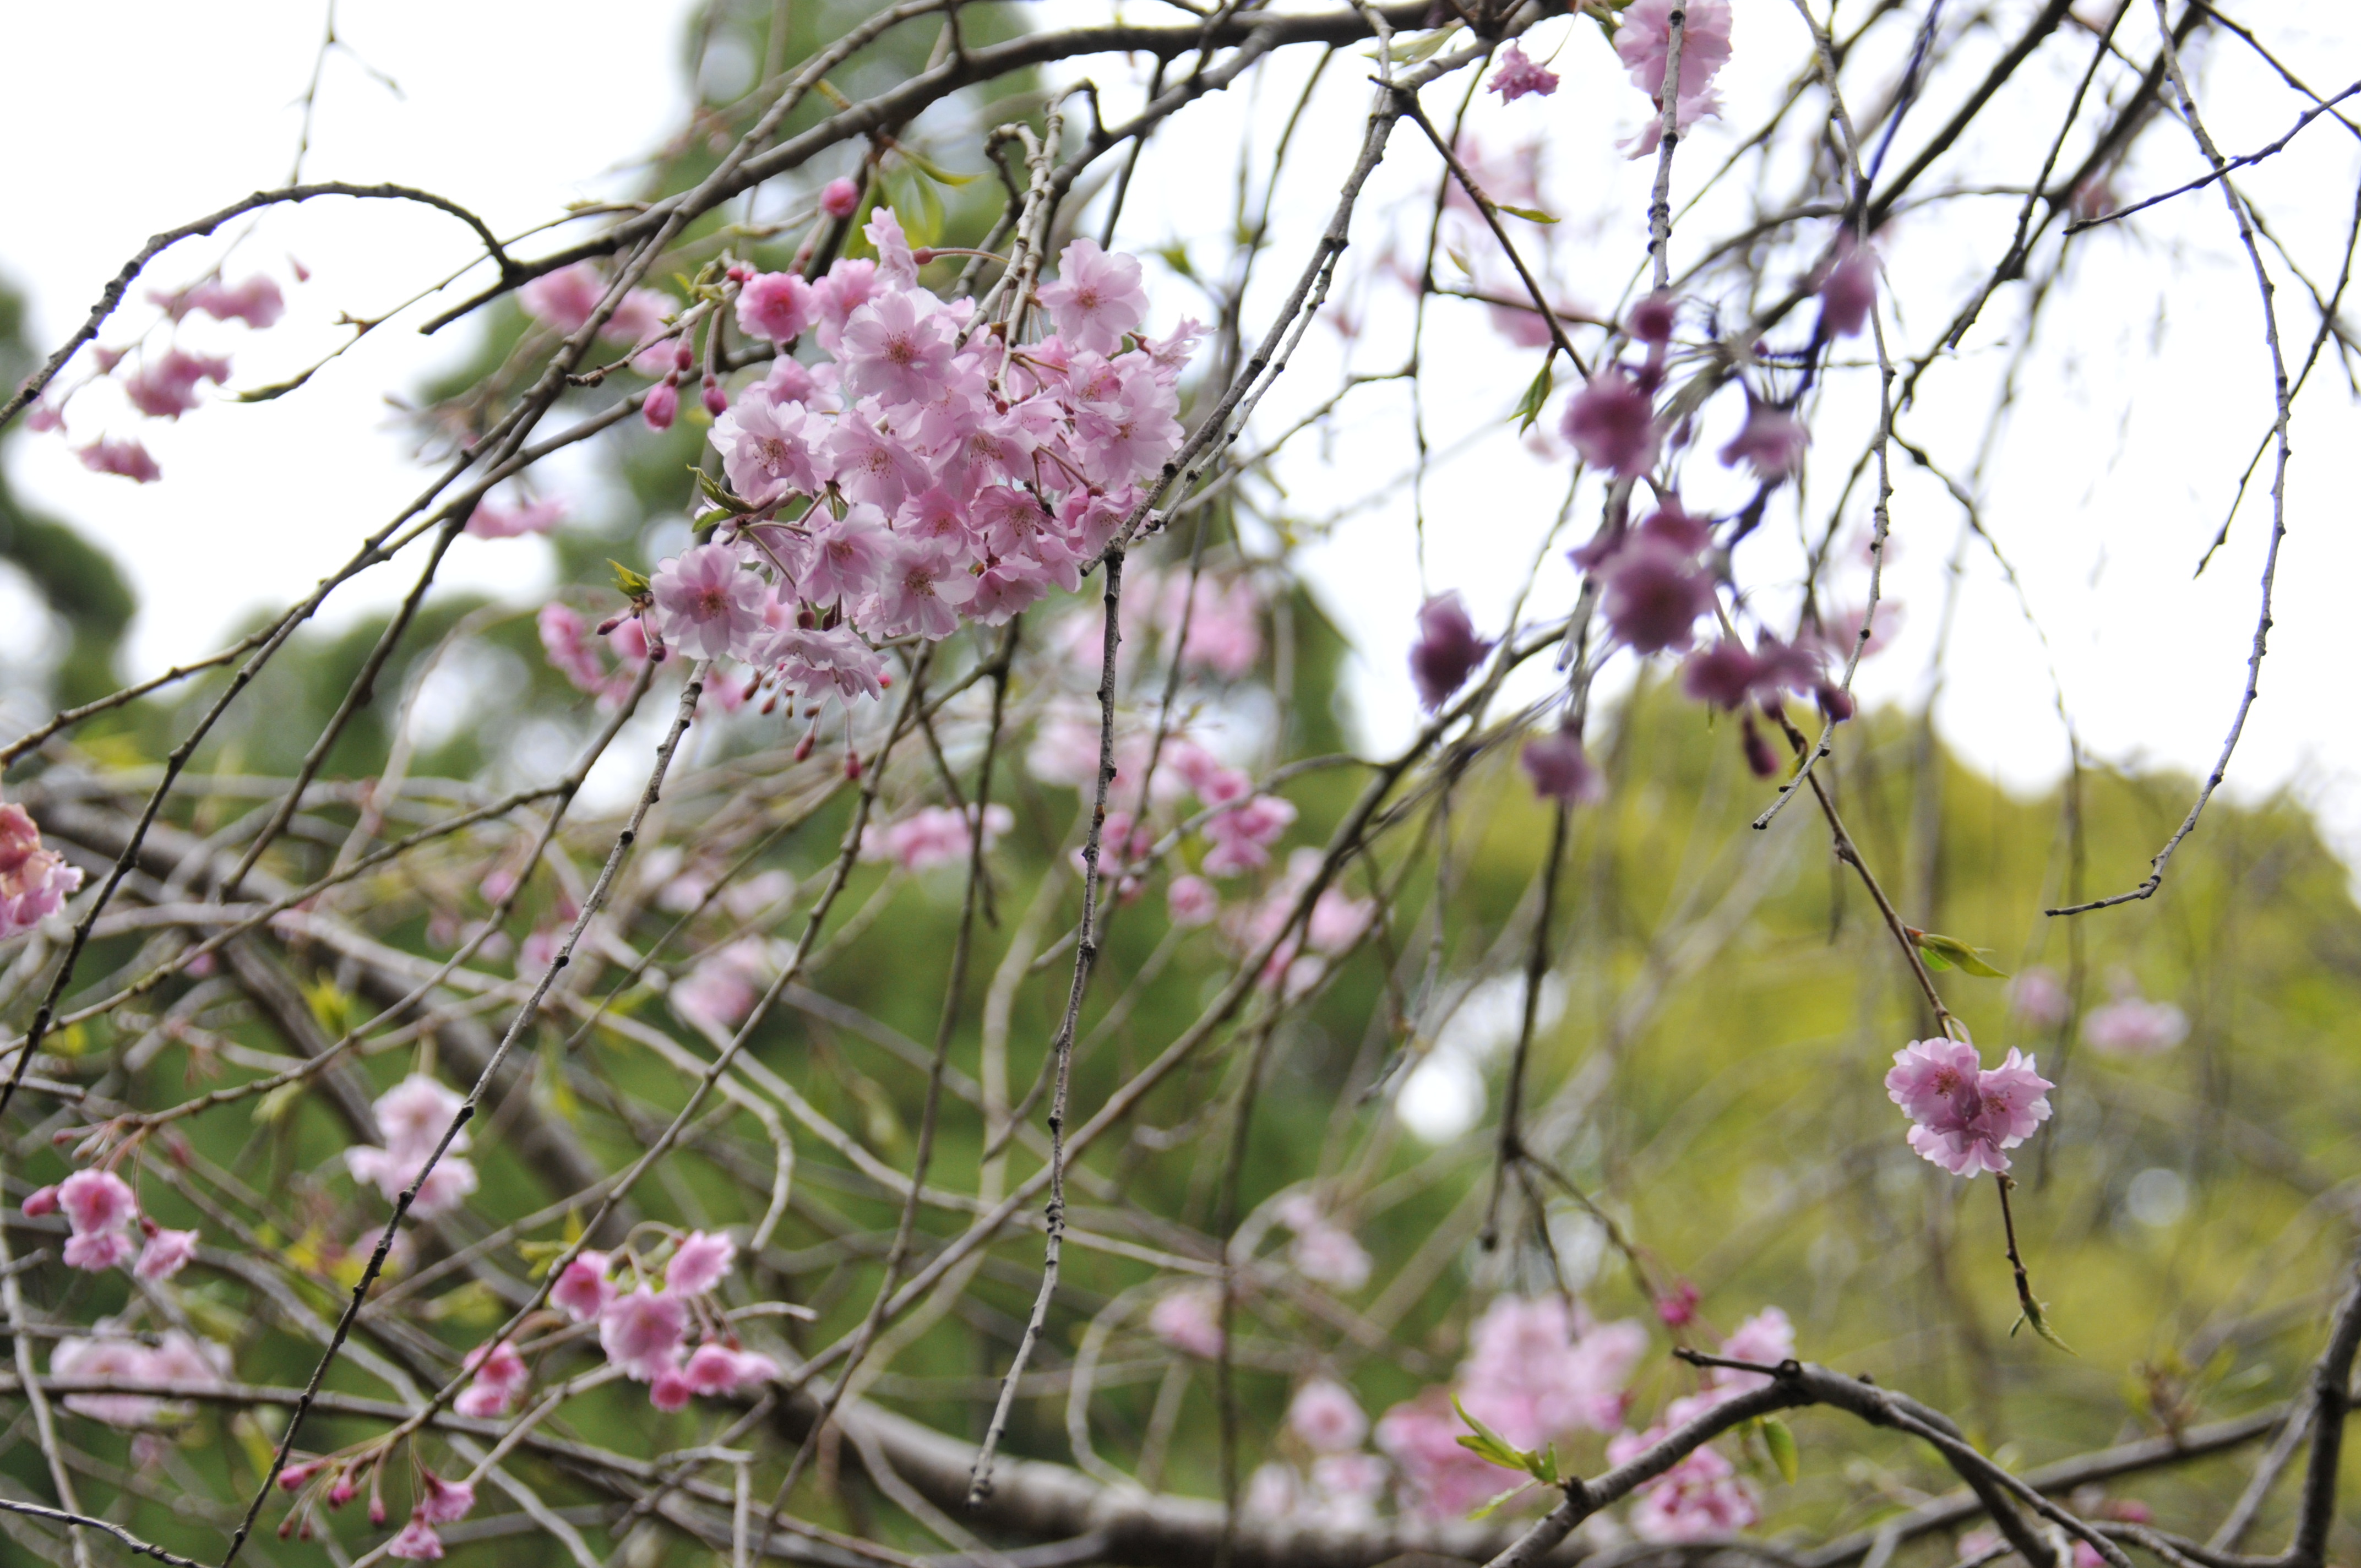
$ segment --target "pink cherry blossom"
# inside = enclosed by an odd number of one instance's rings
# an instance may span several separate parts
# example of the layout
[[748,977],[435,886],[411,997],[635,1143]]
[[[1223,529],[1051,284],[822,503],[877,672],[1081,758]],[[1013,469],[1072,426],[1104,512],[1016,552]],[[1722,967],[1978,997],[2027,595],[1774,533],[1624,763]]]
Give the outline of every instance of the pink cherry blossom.
[[802,563],[800,590],[804,598],[817,604],[860,600],[882,579],[893,558],[893,542],[881,511],[873,506],[851,505],[842,518],[805,519],[810,532],[810,547]]
[[1637,653],[1643,655],[1688,648],[1696,622],[1714,608],[1715,591],[1712,576],[1691,554],[1653,538],[1642,537],[1617,553],[1603,570],[1607,585],[1602,609],[1615,634]]
[[1974,1047],[1960,1041],[1939,1039],[1913,1043],[1897,1052],[1885,1081],[1889,1096],[1914,1123],[1907,1142],[1924,1157],[1960,1176],[1972,1176],[1980,1171],[2005,1172],[2011,1164],[2003,1151],[2024,1142],[2052,1112],[2045,1094],[2052,1085],[2038,1076],[2035,1060],[2012,1048],[1999,1069],[1982,1069]]
[[958,627],[958,611],[975,593],[975,579],[966,572],[956,545],[947,541],[902,540],[881,582],[862,607],[859,619],[863,629],[879,637],[915,635],[933,641],[948,636]]
[[1488,88],[1498,93],[1505,104],[1528,94],[1553,95],[1559,86],[1559,76],[1529,59],[1519,45],[1512,42],[1504,49],[1499,66]]
[[691,1354],[684,1369],[684,1377],[696,1393],[706,1395],[729,1394],[777,1377],[778,1366],[770,1357],[708,1341]]
[[1213,845],[1201,864],[1206,875],[1221,878],[1260,868],[1269,862],[1268,848],[1296,820],[1297,807],[1282,797],[1259,794],[1208,819],[1203,830]]
[[714,1288],[727,1274],[736,1259],[736,1245],[726,1234],[693,1231],[682,1238],[665,1272],[665,1288],[668,1292],[687,1296],[701,1294]]
[[422,1514],[413,1514],[400,1532],[387,1544],[385,1551],[389,1557],[407,1561],[440,1561],[445,1555],[442,1541]]
[[654,290],[636,288],[627,291],[601,328],[603,336],[639,344],[654,338],[663,331],[664,318],[676,307],[672,297]]
[[607,1277],[609,1262],[607,1253],[587,1250],[577,1255],[563,1270],[548,1299],[578,1323],[598,1317],[618,1294],[618,1287]]
[[[1741,1321],[1724,1341],[1719,1353],[1729,1358],[1774,1365],[1795,1357],[1795,1331],[1784,1310],[1773,1305]],[[1736,1393],[1768,1386],[1772,1379],[1763,1375],[1718,1366],[1709,1373],[1714,1387]]]
[[1772,482],[1790,476],[1800,465],[1810,438],[1807,429],[1792,412],[1756,400],[1750,392],[1748,416],[1736,436],[1719,451],[1719,461],[1727,467],[1744,462],[1762,481]]
[[818,308],[810,284],[797,273],[760,273],[742,287],[735,311],[740,328],[749,335],[784,344],[800,337],[818,320]]
[[[58,1379],[142,1386],[154,1381],[149,1370],[150,1350],[128,1337],[61,1337],[50,1354],[49,1375]],[[143,1395],[69,1395],[63,1402],[68,1409],[120,1427],[144,1426],[155,1420],[162,1402]]]
[[1297,1392],[1289,1408],[1287,1419],[1290,1429],[1309,1446],[1323,1453],[1341,1453],[1357,1448],[1369,1431],[1368,1420],[1350,1389],[1325,1377],[1309,1380]]
[[651,582],[657,624],[667,642],[692,659],[715,659],[743,647],[765,627],[761,606],[764,589],[759,577],[743,569],[737,554],[725,546],[705,543],[661,563]]
[[1555,1295],[1528,1299],[1498,1297],[1469,1332],[1470,1356],[1460,1371],[1465,1407],[1520,1446],[1534,1446],[1577,1430],[1612,1431],[1622,1420],[1626,1386],[1647,1345],[1646,1331],[1634,1320],[1598,1323]]
[[606,291],[606,282],[590,261],[579,261],[529,280],[518,291],[519,304],[527,315],[547,326],[570,335],[588,323]]
[[148,1233],[133,1270],[137,1278],[149,1281],[160,1281],[175,1276],[193,1256],[200,1239],[197,1230],[158,1229]]
[[143,366],[139,372],[121,380],[126,398],[141,412],[151,417],[174,419],[198,406],[197,385],[206,379],[218,386],[226,381],[231,367],[227,357],[195,356],[175,346]]
[[774,400],[765,383],[750,389],[717,419],[710,438],[734,490],[755,507],[770,507],[793,495],[817,493],[834,473],[834,464],[819,444],[829,433],[829,422],[814,416],[802,403]]
[[1448,1389],[1432,1385],[1413,1400],[1393,1406],[1375,1423],[1374,1439],[1377,1447],[1393,1461],[1401,1480],[1403,1509],[1434,1520],[1457,1520],[1516,1483],[1510,1474],[1478,1457],[1456,1441],[1471,1431],[1451,1405]]
[[[1719,115],[1720,103],[1712,80],[1731,57],[1731,15],[1729,0],[1637,0],[1621,13],[1614,47],[1633,84],[1656,103],[1660,116],[1670,49],[1670,13],[1677,6],[1686,12],[1675,109],[1676,129],[1684,132],[1699,118]],[[1662,132],[1661,117],[1652,119],[1629,149],[1633,158],[1655,152]]]
[[2072,1002],[2065,985],[2056,971],[2045,966],[2032,966],[2020,972],[2007,988],[2010,1014],[2033,1029],[2053,1029],[2067,1020]]
[[510,1342],[502,1340],[470,1350],[463,1365],[476,1374],[467,1387],[456,1398],[453,1408],[459,1415],[478,1419],[493,1419],[509,1414],[522,1393],[530,1376],[524,1360]]
[[1569,806],[1591,803],[1604,795],[1605,782],[1587,757],[1577,734],[1561,728],[1527,742],[1519,759],[1537,796]]
[[1660,345],[1669,342],[1675,326],[1677,315],[1677,303],[1672,293],[1658,291],[1644,297],[1632,306],[1626,319],[1626,329],[1635,341],[1652,345]]
[[687,1326],[688,1315],[685,1300],[672,1294],[654,1292],[643,1287],[609,1300],[598,1316],[600,1343],[609,1361],[635,1381],[649,1382],[674,1366]]
[[1224,582],[1201,575],[1191,588],[1186,576],[1171,578],[1159,595],[1155,608],[1155,622],[1168,633],[1180,634],[1184,616],[1188,625],[1179,655],[1182,664],[1232,681],[1250,674],[1260,662],[1264,646],[1260,629],[1261,601],[1252,583],[1242,577]]
[[57,1201],[76,1234],[91,1234],[127,1226],[137,1216],[137,1199],[130,1186],[112,1172],[83,1168],[67,1177],[58,1187]]
[[1422,707],[1433,712],[1459,689],[1493,645],[1476,636],[1471,620],[1458,593],[1454,592],[1428,599],[1418,612],[1420,633],[1410,653],[1411,669]]
[[1733,711],[1747,701],[1763,673],[1759,660],[1737,640],[1726,638],[1691,655],[1682,666],[1682,689],[1689,697]]
[[[873,826],[865,830],[861,850],[863,859],[895,861],[905,871],[917,872],[968,861],[973,847],[972,817],[949,807],[927,806],[884,828]],[[983,813],[983,847],[988,850],[1014,824],[1014,814],[1007,806],[994,804]]]
[[917,266],[905,231],[892,207],[881,206],[873,209],[870,221],[863,226],[862,235],[878,252],[878,279],[896,291],[914,291],[917,281]]
[[139,1248],[127,1233],[119,1229],[72,1235],[65,1244],[61,1252],[62,1260],[70,1266],[92,1272],[102,1272],[129,1263]]
[[474,1488],[468,1482],[445,1480],[429,1469],[420,1471],[420,1492],[416,1506],[417,1516],[433,1524],[447,1524],[458,1522],[471,1510],[476,1500]]
[[2145,1057],[2169,1050],[2189,1037],[2189,1015],[2169,1002],[2147,1002],[2136,995],[2121,996],[2101,1007],[2093,1007],[2082,1023],[2082,1042],[2104,1057]]
[[137,483],[153,482],[160,477],[160,469],[142,444],[132,438],[103,438],[76,450],[76,455],[84,466],[93,472],[126,477]]
[[882,695],[885,672],[883,659],[846,624],[825,630],[784,629],[763,649],[759,657],[775,666],[782,685],[808,698],[832,694],[849,703],[857,698],[875,699]]
[[568,509],[563,499],[555,498],[522,500],[514,505],[500,505],[487,501],[478,503],[467,521],[466,532],[478,538],[495,539],[551,532],[565,517]]
[[1661,439],[1649,394],[1625,369],[1608,366],[1593,375],[1569,403],[1562,422],[1562,433],[1584,461],[1621,478],[1644,475],[1655,462]]
[[284,308],[283,295],[276,283],[266,275],[256,274],[233,286],[214,279],[200,283],[181,296],[186,309],[201,312],[222,321],[239,320],[257,330],[269,328],[280,318]]
[[1211,883],[1201,877],[1184,874],[1174,878],[1168,890],[1168,916],[1175,926],[1196,928],[1210,923],[1220,914],[1220,894]]
[[1177,1350],[1209,1360],[1220,1355],[1223,1339],[1221,1325],[1221,1292],[1217,1286],[1198,1283],[1171,1290],[1160,1297],[1151,1308],[1147,1321],[1149,1331],[1158,1340]]
[[860,188],[852,180],[839,178],[830,181],[823,187],[818,199],[819,208],[829,217],[840,220],[851,217],[857,209],[860,199]]
[[390,1203],[425,1175],[411,1211],[421,1218],[431,1217],[455,1207],[477,1188],[477,1175],[470,1162],[459,1157],[468,1148],[469,1135],[464,1128],[456,1134],[443,1157],[428,1172],[427,1162],[464,1102],[461,1096],[432,1078],[413,1073],[376,1102],[375,1113],[387,1144],[382,1148],[362,1146],[345,1150],[344,1158],[356,1181],[375,1185]]
[[1060,280],[1037,291],[1060,337],[1079,351],[1112,356],[1121,346],[1123,336],[1137,330],[1146,316],[1147,300],[1139,262],[1128,256],[1107,254],[1089,238],[1077,238],[1065,247],[1059,259]]
[[844,367],[847,389],[857,395],[876,395],[888,406],[926,401],[931,389],[947,375],[953,345],[938,315],[921,311],[911,291],[896,291],[882,294],[851,314],[843,330],[838,356]]
[[66,898],[82,885],[84,872],[79,868],[67,865],[60,854],[43,847],[38,827],[20,805],[0,804],[0,940],[25,932],[61,909]]
[[1864,246],[1858,246],[1849,234],[1839,242],[1837,258],[1820,283],[1821,319],[1826,334],[1832,337],[1855,335],[1862,330],[1876,297],[1877,260],[1874,251]]
[[839,416],[835,430],[821,450],[837,483],[851,500],[870,503],[889,513],[896,511],[913,492],[923,490],[932,482],[931,471],[921,456],[895,434],[878,426],[879,409],[875,400],[864,400],[851,416]]

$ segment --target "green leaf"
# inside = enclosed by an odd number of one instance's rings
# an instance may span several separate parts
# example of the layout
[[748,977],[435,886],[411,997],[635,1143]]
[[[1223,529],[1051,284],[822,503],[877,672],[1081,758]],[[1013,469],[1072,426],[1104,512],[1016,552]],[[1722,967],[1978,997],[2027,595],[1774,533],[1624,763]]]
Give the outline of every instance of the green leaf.
[[333,1038],[341,1038],[350,1027],[351,1013],[351,998],[343,992],[332,976],[323,976],[316,981],[303,985],[302,989],[310,1011],[324,1031]]
[[935,182],[954,187],[963,186],[980,178],[979,174],[961,174],[950,171],[929,159],[905,147],[898,147],[899,155],[913,167]]
[[1554,225],[1559,221],[1554,217],[1538,210],[1495,203],[1495,206],[1498,211],[1514,215],[1538,224]]
[[2018,1327],[2029,1325],[2041,1339],[2070,1355],[2078,1354],[2048,1324],[2043,1305],[2027,1292],[2020,1292],[2021,1314],[2016,1322],[2011,1325],[2010,1334],[2013,1338]]
[[1764,1417],[1760,1423],[1766,1448],[1774,1465],[1788,1485],[1795,1485],[1799,1473],[1799,1459],[1797,1444],[1790,1428],[1778,1417]]
[[1990,950],[1973,947],[1953,937],[1904,927],[1911,941],[1916,946],[1928,968],[1939,970],[1956,967],[1969,974],[1985,978],[2007,978],[2006,972],[1992,963]]
[[725,509],[733,515],[742,515],[753,510],[747,502],[733,494],[708,472],[692,466],[689,471],[693,474],[701,493],[717,506]]
[[262,1124],[271,1124],[280,1121],[301,1098],[304,1085],[299,1080],[285,1083],[266,1092],[258,1099],[251,1114],[253,1122]]
[[1512,1445],[1500,1434],[1466,1410],[1455,1394],[1452,1398],[1453,1408],[1474,1431],[1474,1435],[1461,1434],[1455,1441],[1488,1462],[1507,1469],[1532,1471],[1538,1458]]
[[1554,1486],[1559,1482],[1558,1464],[1553,1439],[1541,1453],[1527,1453],[1528,1470],[1540,1484]]
[[1518,432],[1521,435],[1535,423],[1554,389],[1553,357],[1547,358],[1523,395],[1511,416],[1518,425]]
[[[1399,64],[1414,64],[1430,58],[1449,39],[1459,25],[1455,19],[1442,27],[1407,42],[1396,42],[1387,51],[1387,58]],[[1369,58],[1377,58],[1377,51],[1372,49]]]
[[637,600],[647,598],[653,589],[649,579],[620,563],[609,558],[609,564],[612,569],[618,587],[628,598]]
[[1468,1518],[1472,1520],[1482,1520],[1531,1488],[1531,1483],[1521,1483],[1491,1497],[1470,1512]]

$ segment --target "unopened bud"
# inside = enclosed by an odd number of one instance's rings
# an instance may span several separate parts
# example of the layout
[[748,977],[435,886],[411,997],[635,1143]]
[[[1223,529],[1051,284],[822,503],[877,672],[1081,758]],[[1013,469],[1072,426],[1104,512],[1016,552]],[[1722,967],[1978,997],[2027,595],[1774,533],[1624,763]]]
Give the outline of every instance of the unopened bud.
[[1775,775],[1779,771],[1778,758],[1750,713],[1742,721],[1742,746],[1749,767],[1756,777],[1767,779]]
[[702,391],[703,405],[709,415],[718,418],[728,411],[730,404],[728,396],[720,387],[717,378],[709,374],[704,378]]

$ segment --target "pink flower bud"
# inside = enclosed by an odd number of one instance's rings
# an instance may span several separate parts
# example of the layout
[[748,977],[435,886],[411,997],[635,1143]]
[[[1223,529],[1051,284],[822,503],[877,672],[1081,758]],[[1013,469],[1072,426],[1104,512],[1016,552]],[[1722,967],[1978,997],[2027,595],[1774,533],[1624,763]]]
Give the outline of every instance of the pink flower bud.
[[27,1217],[41,1217],[55,1212],[59,1207],[58,1188],[52,1184],[38,1190],[27,1197],[22,1206],[22,1212]]
[[819,203],[820,210],[831,218],[843,219],[851,217],[857,209],[860,199],[860,188],[850,179],[839,178],[829,182],[820,192]]
[[676,416],[679,399],[675,381],[670,378],[649,390],[643,402],[642,418],[647,427],[653,431],[662,432],[670,429]]
[[708,413],[716,418],[728,411],[730,405],[728,395],[723,391],[715,377],[708,374],[704,379],[702,389],[702,402]]

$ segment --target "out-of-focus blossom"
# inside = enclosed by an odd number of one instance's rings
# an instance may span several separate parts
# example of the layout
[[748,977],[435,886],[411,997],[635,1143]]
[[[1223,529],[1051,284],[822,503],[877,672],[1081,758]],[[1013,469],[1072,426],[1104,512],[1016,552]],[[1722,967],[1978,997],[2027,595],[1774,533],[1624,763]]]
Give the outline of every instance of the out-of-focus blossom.
[[1202,927],[1212,922],[1219,915],[1221,905],[1220,894],[1211,883],[1201,877],[1184,874],[1174,878],[1168,891],[1168,915],[1174,925],[1185,927]]
[[2081,1024],[2081,1034],[2086,1044],[2102,1054],[2122,1057],[2149,1056],[2172,1048],[2187,1037],[2190,1026],[2186,1013],[2170,1003],[2146,1000],[2134,993],[2123,995],[2090,1012]]
[[1659,113],[1627,147],[1634,159],[1653,153],[1660,145],[1662,100],[1670,54],[1670,14],[1676,6],[1686,12],[1675,104],[1675,130],[1684,133],[1698,119],[1719,115],[1721,104],[1712,81],[1730,57],[1731,15],[1729,0],[1637,0],[1621,13],[1614,47],[1632,82],[1657,105]]
[[355,1180],[376,1186],[388,1201],[393,1201],[424,1172],[425,1179],[411,1207],[413,1213],[424,1219],[452,1209],[477,1189],[477,1175],[470,1162],[461,1157],[469,1146],[469,1135],[463,1127],[430,1172],[426,1163],[464,1102],[461,1096],[432,1078],[413,1073],[376,1102],[375,1114],[387,1141],[383,1147],[357,1146],[345,1150],[345,1161]]
[[859,207],[860,188],[852,180],[839,178],[830,181],[823,187],[818,199],[819,208],[829,217],[840,220],[850,218]]
[[1586,463],[1620,478],[1642,476],[1655,463],[1661,437],[1649,394],[1632,376],[1619,367],[1606,367],[1592,376],[1568,404],[1562,422],[1562,433]]
[[2071,1003],[2066,986],[2055,970],[2044,966],[2031,966],[2017,975],[2008,987],[2009,1010],[2015,1018],[2033,1029],[2055,1029],[2068,1018]]
[[1150,1332],[1166,1345],[1210,1361],[1220,1354],[1222,1344],[1220,1288],[1211,1284],[1194,1284],[1166,1292],[1151,1307],[1147,1322]]
[[136,1277],[153,1282],[171,1278],[193,1257],[200,1237],[196,1230],[175,1230],[158,1227],[148,1231],[133,1269]]
[[1537,796],[1569,806],[1587,804],[1603,796],[1605,783],[1587,756],[1577,733],[1561,728],[1526,743],[1519,759]]
[[577,1323],[598,1318],[608,1304],[615,1299],[619,1288],[607,1277],[610,1260],[607,1253],[587,1250],[578,1254],[564,1269],[549,1298]]
[[[892,860],[908,872],[968,862],[975,844],[972,816],[950,807],[928,806],[882,828],[873,825],[864,830],[861,850],[863,860]],[[1015,823],[1009,807],[994,804],[983,812],[982,847],[988,851]]]
[[687,1327],[688,1312],[682,1298],[643,1288],[612,1298],[600,1311],[598,1319],[600,1344],[610,1362],[634,1380],[648,1382],[672,1368]]
[[43,847],[39,828],[20,805],[0,805],[0,940],[18,935],[60,911],[66,898],[82,884],[82,870],[66,864],[60,853]]
[[1311,1448],[1321,1453],[1341,1453],[1357,1448],[1369,1431],[1368,1420],[1352,1391],[1332,1379],[1322,1377],[1310,1380],[1300,1388],[1290,1404],[1287,1419],[1290,1429]]
[[1418,613],[1419,635],[1411,651],[1410,664],[1422,705],[1430,711],[1437,709],[1460,688],[1490,650],[1492,643],[1477,636],[1471,620],[1458,593],[1453,592],[1427,600]]
[[1807,429],[1792,412],[1755,399],[1750,392],[1748,414],[1739,433],[1719,451],[1719,461],[1727,467],[1745,463],[1761,481],[1773,482],[1792,475],[1801,464],[1805,448],[1810,440]]
[[681,1239],[665,1273],[665,1290],[686,1297],[704,1293],[717,1287],[736,1261],[736,1245],[725,1233],[691,1232]]
[[137,483],[153,482],[160,477],[160,468],[140,442],[128,437],[120,439],[104,438],[76,450],[76,456],[86,468],[93,472],[126,477]]
[[1876,297],[1877,273],[1876,255],[1869,247],[1857,245],[1849,235],[1839,243],[1838,256],[1819,285],[1823,331],[1830,337],[1855,335],[1862,330]]
[[469,517],[466,532],[478,538],[497,539],[552,532],[567,513],[566,502],[555,497],[522,500],[512,506],[480,501]]

